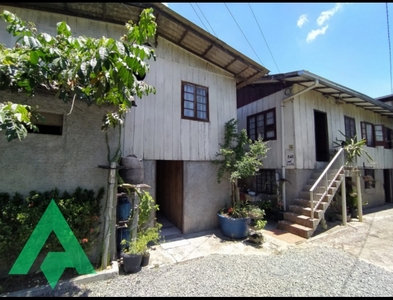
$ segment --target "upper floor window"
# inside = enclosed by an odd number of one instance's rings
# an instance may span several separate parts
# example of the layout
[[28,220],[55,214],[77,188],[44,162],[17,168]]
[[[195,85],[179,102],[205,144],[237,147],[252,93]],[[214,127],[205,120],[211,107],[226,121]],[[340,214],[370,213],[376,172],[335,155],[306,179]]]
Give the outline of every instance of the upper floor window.
[[345,136],[348,138],[353,138],[356,136],[356,132],[355,119],[350,117],[344,116],[345,130]]
[[186,82],[182,82],[182,118],[187,119],[203,121],[209,121],[209,109],[208,88],[190,83]]
[[393,131],[392,129],[385,127],[384,126],[385,136],[385,142],[384,147],[388,149],[392,149],[392,145]]
[[275,108],[273,108],[247,117],[247,127],[248,137],[253,141],[257,139],[259,135],[261,136],[264,141],[271,140],[277,140],[276,133],[276,119]]
[[385,130],[383,125],[374,125],[375,131],[375,146],[384,146],[385,144]]
[[365,139],[366,139],[366,145],[370,147],[374,147],[375,145],[375,140],[374,125],[370,123],[366,122],[361,122],[361,128],[362,138]]

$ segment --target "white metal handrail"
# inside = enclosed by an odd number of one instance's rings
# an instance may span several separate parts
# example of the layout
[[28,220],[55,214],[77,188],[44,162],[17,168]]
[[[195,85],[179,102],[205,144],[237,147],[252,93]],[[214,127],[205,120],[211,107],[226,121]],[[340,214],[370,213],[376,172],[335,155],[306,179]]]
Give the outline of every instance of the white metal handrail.
[[[311,218],[315,218],[314,217],[315,208],[318,207],[324,198],[328,193],[329,189],[331,189],[335,181],[337,181],[344,168],[344,149],[340,148],[328,165],[324,170],[310,189],[310,196]],[[314,199],[317,195],[319,198],[318,202],[314,206]],[[333,170],[337,170],[332,175],[331,171]],[[329,184],[329,176],[333,176],[332,177]],[[344,178],[344,175],[340,180],[341,182]]]

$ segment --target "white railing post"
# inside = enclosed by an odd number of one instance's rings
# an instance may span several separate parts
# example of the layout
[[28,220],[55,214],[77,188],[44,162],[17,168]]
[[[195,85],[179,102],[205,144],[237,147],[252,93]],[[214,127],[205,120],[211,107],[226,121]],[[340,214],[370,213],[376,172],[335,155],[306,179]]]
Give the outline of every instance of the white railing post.
[[345,174],[345,170],[344,172],[343,178],[341,182],[341,183],[342,207],[342,221],[343,225],[347,225],[347,212],[346,197]]
[[313,195],[313,191],[310,191],[310,206],[311,210],[310,214],[310,218],[314,218],[314,206],[313,197],[314,199]]
[[358,170],[356,171],[357,185],[358,203],[358,214],[359,222],[361,222],[363,221],[362,214],[362,201],[360,179],[360,171]]

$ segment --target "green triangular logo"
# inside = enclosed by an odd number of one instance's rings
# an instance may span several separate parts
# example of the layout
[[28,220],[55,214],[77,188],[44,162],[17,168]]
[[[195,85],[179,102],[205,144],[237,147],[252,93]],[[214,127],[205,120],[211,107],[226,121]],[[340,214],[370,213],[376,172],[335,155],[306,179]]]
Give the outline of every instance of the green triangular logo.
[[48,281],[50,286],[54,288],[63,273],[65,268],[75,267],[79,275],[96,273],[88,258],[80,245],[64,217],[53,199],[52,199],[44,213],[11,269],[9,274],[27,274],[52,231],[55,233],[65,251],[66,252],[51,252],[47,255],[40,268]]

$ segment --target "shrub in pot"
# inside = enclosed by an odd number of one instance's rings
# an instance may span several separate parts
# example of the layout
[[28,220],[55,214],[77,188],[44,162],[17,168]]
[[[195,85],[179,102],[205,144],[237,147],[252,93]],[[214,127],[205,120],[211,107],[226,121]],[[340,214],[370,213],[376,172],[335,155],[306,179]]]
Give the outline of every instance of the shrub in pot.
[[231,118],[225,125],[224,143],[220,143],[220,148],[216,155],[217,159],[212,161],[219,166],[217,177],[218,184],[226,176],[228,176],[231,188],[231,201],[226,206],[219,210],[217,214],[219,218],[221,229],[224,235],[233,238],[246,238],[248,235],[248,226],[252,219],[263,219],[265,214],[263,209],[244,201],[240,201],[240,191],[238,183],[239,180],[248,178],[256,175],[256,174],[263,165],[262,161],[266,156],[268,150],[267,143],[259,136],[257,140],[253,141],[248,138],[245,128],[238,133],[237,131],[237,120]]

